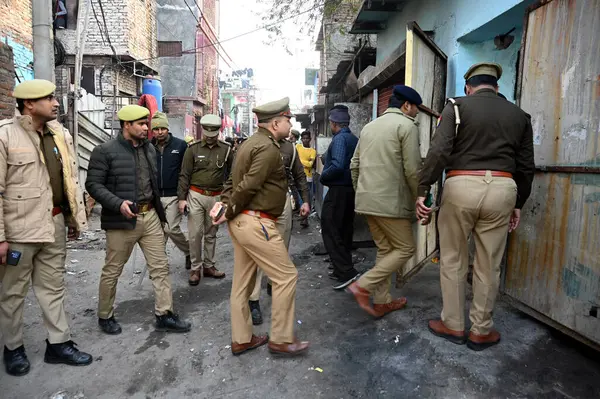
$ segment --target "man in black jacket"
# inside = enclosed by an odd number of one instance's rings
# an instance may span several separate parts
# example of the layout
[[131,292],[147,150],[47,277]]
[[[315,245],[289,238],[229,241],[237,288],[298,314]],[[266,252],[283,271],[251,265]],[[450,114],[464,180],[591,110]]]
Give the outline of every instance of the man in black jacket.
[[185,141],[175,137],[169,132],[169,126],[166,114],[158,111],[153,117],[151,122],[152,130],[154,137],[152,141],[157,153],[158,186],[161,202],[165,210],[166,222],[165,229],[166,239],[170,238],[177,247],[185,254],[186,260],[185,268],[189,270],[191,266],[189,246],[188,239],[182,231],[180,225],[183,216],[178,207],[177,189],[179,176],[185,152],[188,146]]
[[165,214],[158,191],[155,148],[147,141],[148,121],[149,109],[136,105],[129,105],[122,108],[117,114],[121,122],[122,131],[117,138],[95,147],[89,162],[86,189],[93,198],[102,205],[101,225],[106,232],[106,260],[101,274],[98,312],[100,329],[108,334],[118,334],[122,331],[114,316],[114,304],[118,279],[137,242],[140,246],[146,259],[155,294],[156,329],[160,331],[185,332],[190,330],[190,323],[181,320],[173,312],[171,285],[162,224],[166,221]]

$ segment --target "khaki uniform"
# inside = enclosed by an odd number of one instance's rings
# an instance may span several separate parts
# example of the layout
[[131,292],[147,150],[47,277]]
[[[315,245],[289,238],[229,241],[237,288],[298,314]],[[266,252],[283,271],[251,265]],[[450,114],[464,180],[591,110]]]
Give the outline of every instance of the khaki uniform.
[[34,130],[32,119],[28,116],[22,116],[17,112],[13,119],[0,121],[0,208],[0,241],[7,241],[11,250],[21,251],[21,258],[17,266],[0,265],[0,331],[6,346],[10,351],[23,345],[23,316],[24,302],[31,282],[43,315],[44,324],[49,332],[48,341],[52,344],[70,341],[70,332],[64,306],[65,286],[64,282],[66,247],[66,225],[80,231],[87,227],[82,191],[78,184],[78,171],[76,165],[72,137],[57,121],[48,122],[43,136]]
[[189,210],[188,221],[190,256],[193,270],[199,270],[203,264],[206,269],[215,266],[214,260],[216,237],[218,226],[213,225],[209,214],[215,203],[219,201],[219,196],[222,192],[224,183],[227,179],[232,165],[233,157],[231,153],[231,148],[227,143],[218,141],[212,148],[203,140],[190,145],[185,154],[179,179],[178,200],[187,200]]
[[[469,261],[468,238],[472,232],[476,247],[473,281],[474,296],[470,311],[471,331],[479,335],[488,335],[493,327],[492,313],[499,287],[500,265],[504,251],[511,213],[516,208],[520,209],[529,196],[534,173],[533,138],[530,116],[515,105],[501,98],[491,89],[481,89],[472,95],[454,100],[456,104],[449,102],[443,110],[436,133],[433,137],[430,149],[419,176],[419,197],[426,197],[430,188],[440,177],[445,168],[449,177],[445,180],[438,220],[440,245],[440,273],[443,301],[442,321],[447,328],[457,331],[464,331],[465,285]],[[458,119],[455,110],[459,110]]]
[[[304,168],[298,155],[294,145],[290,142],[286,140],[279,141],[282,160],[287,172],[289,182],[289,186],[293,186],[300,194],[304,203],[309,203],[309,191]],[[293,214],[291,202],[291,197],[288,192],[284,209],[282,215],[277,219],[276,224],[284,240],[285,246],[289,250],[293,218]],[[260,296],[260,289],[264,272],[259,268],[257,271],[256,282],[250,298],[251,301],[258,301]]]
[[[250,342],[252,335],[252,324],[248,300],[255,285],[257,268],[261,268],[271,281],[273,286],[272,317],[270,340],[274,343],[294,343],[294,320],[297,271],[288,254],[284,240],[273,218],[281,216],[285,208],[288,188],[285,168],[281,159],[280,146],[268,130],[260,128],[238,150],[231,178],[231,185],[227,185],[223,195],[223,201],[228,207],[226,213],[229,231],[234,247],[234,267],[232,288],[230,301],[231,305],[232,342],[241,344]],[[242,212],[250,211],[254,216]]]
[[416,121],[396,108],[390,107],[380,117],[366,125],[361,132],[360,138],[350,165],[353,183],[356,193],[355,212],[366,216],[371,233],[378,248],[376,264],[358,280],[358,285],[373,294],[373,304],[386,304],[393,301],[390,294],[391,276],[405,265],[415,252],[415,245],[412,228],[412,221],[414,217],[414,207],[417,191],[417,175],[421,160],[419,149],[419,133]]

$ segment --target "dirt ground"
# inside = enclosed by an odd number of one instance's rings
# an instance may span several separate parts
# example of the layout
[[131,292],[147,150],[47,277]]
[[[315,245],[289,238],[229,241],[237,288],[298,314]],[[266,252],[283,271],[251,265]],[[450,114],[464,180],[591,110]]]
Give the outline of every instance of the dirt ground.
[[[93,216],[90,231],[81,240],[71,244],[67,264],[67,305],[74,342],[95,356],[93,365],[78,368],[43,363],[46,336],[39,308],[32,294],[27,297],[25,316],[25,346],[33,368],[26,377],[11,377],[0,369],[0,399],[163,398],[451,398],[598,398],[600,390],[600,364],[598,354],[557,333],[500,301],[495,312],[496,327],[503,335],[501,345],[479,353],[447,342],[428,333],[427,319],[439,316],[441,305],[438,266],[430,264],[402,290],[395,290],[395,294],[408,296],[409,307],[376,321],[359,309],[348,293],[332,291],[324,257],[313,255],[314,246],[321,242],[318,220],[312,220],[310,229],[300,230],[296,222],[290,252],[299,272],[296,312],[296,333],[301,339],[310,340],[312,345],[307,356],[291,359],[273,358],[265,346],[235,358],[230,351],[229,298],[233,260],[232,246],[224,227],[219,232],[217,255],[219,269],[227,273],[225,280],[203,280],[198,287],[188,287],[183,256],[169,242],[168,249],[171,265],[176,311],[193,323],[193,330],[186,334],[159,334],[153,330],[153,294],[148,277],[137,287],[145,263],[140,252],[126,265],[118,287],[116,316],[124,330],[120,336],[109,336],[99,332],[96,313],[98,281],[104,257],[104,234],[99,229],[99,217]],[[358,270],[366,270],[374,263],[374,249],[361,249],[356,253]],[[269,332],[271,299],[263,291],[261,301],[266,323],[254,330],[259,333]]]

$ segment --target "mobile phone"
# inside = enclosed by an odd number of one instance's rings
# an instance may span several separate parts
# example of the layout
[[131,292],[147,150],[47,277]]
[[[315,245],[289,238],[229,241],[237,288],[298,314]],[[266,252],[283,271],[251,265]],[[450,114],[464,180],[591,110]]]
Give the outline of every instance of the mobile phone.
[[20,260],[21,256],[21,252],[13,250],[8,250],[7,255],[7,260],[6,264],[12,266],[17,266]]
[[137,215],[139,213],[139,209],[137,203],[134,203],[129,206],[132,213]]
[[221,204],[220,208],[214,220],[217,221],[222,217],[226,210],[226,208],[225,206]]

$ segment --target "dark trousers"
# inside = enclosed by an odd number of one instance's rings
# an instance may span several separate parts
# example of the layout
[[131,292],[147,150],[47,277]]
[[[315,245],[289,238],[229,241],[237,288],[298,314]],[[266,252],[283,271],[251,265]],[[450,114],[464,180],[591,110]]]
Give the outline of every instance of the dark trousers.
[[341,186],[331,186],[327,193],[322,206],[321,218],[322,230],[322,236],[325,247],[330,257],[336,275],[343,280],[352,277],[357,273],[353,266],[351,253],[353,238],[353,229],[355,201],[355,193],[353,187]]

